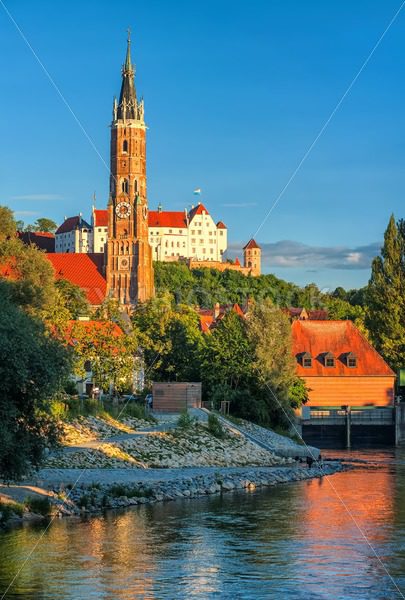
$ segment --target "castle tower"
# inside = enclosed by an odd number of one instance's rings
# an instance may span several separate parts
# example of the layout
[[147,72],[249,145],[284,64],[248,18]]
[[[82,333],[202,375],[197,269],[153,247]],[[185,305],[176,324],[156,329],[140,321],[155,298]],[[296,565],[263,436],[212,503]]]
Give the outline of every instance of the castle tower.
[[154,284],[151,248],[148,241],[148,210],[146,184],[146,127],[144,119],[144,104],[142,99],[138,102],[134,81],[135,70],[131,61],[131,42],[128,34],[126,59],[122,69],[122,82],[119,100],[114,99],[113,108],[113,118],[111,126],[110,167],[110,193],[108,205],[108,237],[106,267],[107,293],[118,300],[128,310],[139,302],[147,300],[154,296]]
[[243,249],[244,257],[244,267],[248,268],[253,276],[259,276],[261,273],[261,249],[254,239],[252,238],[245,246]]

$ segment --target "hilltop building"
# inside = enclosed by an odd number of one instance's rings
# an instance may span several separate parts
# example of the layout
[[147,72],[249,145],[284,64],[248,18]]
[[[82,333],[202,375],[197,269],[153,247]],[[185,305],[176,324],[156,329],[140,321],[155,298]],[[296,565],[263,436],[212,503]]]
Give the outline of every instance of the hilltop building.
[[66,216],[64,221],[55,232],[55,252],[60,253],[87,253],[93,251],[93,231],[91,225],[85,221],[80,213],[79,215],[67,218]]

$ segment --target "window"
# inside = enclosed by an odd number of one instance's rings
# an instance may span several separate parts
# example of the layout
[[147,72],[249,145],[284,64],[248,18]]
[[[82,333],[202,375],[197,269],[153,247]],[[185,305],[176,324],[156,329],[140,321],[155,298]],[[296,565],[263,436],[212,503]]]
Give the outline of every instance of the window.
[[201,235],[202,233],[202,232],[200,229],[198,232],[198,235]]
[[169,229],[169,233],[171,234],[172,233],[172,229]]
[[306,352],[302,354],[302,366],[305,368],[310,368],[312,365],[312,358],[310,353]]
[[324,363],[325,367],[334,367],[335,365],[335,359],[332,353],[327,353],[324,358]]
[[192,238],[191,241],[192,244],[195,244],[196,243],[196,239],[194,238]]
[[121,188],[123,193],[128,193],[129,186],[128,181],[129,180],[126,179],[122,180]]
[[123,152],[128,152],[128,142],[129,141],[125,140],[123,142]]
[[223,236],[223,231],[222,230],[219,232],[220,236]]
[[357,366],[357,357],[354,353],[350,352],[349,352],[346,357],[346,361],[347,367],[352,368],[358,367]]
[[212,247],[210,250],[211,255],[212,254],[214,253],[214,249]]
[[103,243],[104,239],[105,238],[100,238],[100,242],[101,240]]

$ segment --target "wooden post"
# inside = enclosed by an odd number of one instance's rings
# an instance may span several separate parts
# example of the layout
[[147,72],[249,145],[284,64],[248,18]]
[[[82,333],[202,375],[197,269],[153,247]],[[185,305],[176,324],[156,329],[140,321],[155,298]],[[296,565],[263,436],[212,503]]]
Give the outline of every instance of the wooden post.
[[346,448],[349,449],[351,448],[351,410],[350,406],[347,406],[346,409]]

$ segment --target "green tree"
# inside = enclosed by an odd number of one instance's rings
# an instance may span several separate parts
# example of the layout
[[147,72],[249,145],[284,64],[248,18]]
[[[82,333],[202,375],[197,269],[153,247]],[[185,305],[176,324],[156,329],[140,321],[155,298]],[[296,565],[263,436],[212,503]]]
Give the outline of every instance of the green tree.
[[59,292],[63,300],[64,304],[70,315],[70,319],[76,319],[80,316],[87,316],[90,312],[90,307],[85,294],[81,288],[67,280],[63,279],[59,279],[55,283],[56,290]]
[[14,237],[16,233],[16,225],[13,214],[12,210],[5,206],[0,206],[0,243],[6,239]]
[[137,338],[134,332],[126,334],[114,323],[106,321],[75,321],[67,333],[67,338],[74,349],[74,373],[80,377],[85,377],[87,363],[90,363],[95,383],[104,390],[109,390],[110,386],[119,391],[129,388],[133,383],[135,356],[138,346]]
[[34,231],[43,232],[47,232],[54,233],[58,227],[58,225],[51,219],[43,217],[44,218],[39,218],[35,221],[34,226]]
[[1,383],[0,404],[0,476],[4,479],[19,478],[28,472],[31,466],[38,466],[42,458],[44,449],[57,443],[59,433],[55,422],[50,413],[50,401],[68,375],[70,364],[69,352],[56,340],[49,336],[39,320],[29,315],[13,303],[9,284],[3,281],[0,285],[0,379]]
[[405,228],[403,220],[396,223],[392,214],[384,236],[384,242],[381,252],[381,256],[377,256],[372,263],[372,272],[368,287],[367,296],[368,311],[366,323],[376,348],[384,357],[394,370],[405,365]]
[[263,398],[266,404],[267,419],[274,424],[288,425],[292,415],[292,408],[296,408],[308,400],[307,391],[303,382],[296,374],[296,367],[295,360],[292,354],[292,341],[291,324],[283,311],[273,305],[269,299],[262,302],[254,304],[247,323],[247,333],[254,350],[254,368],[259,378],[259,382],[263,389]]
[[136,329],[139,333],[139,337],[144,356],[146,376],[147,381],[191,381],[200,379],[200,359],[203,337],[199,327],[199,318],[194,308],[180,304],[175,306],[170,296],[167,294],[162,297],[156,298],[138,307],[133,316],[133,322]]

